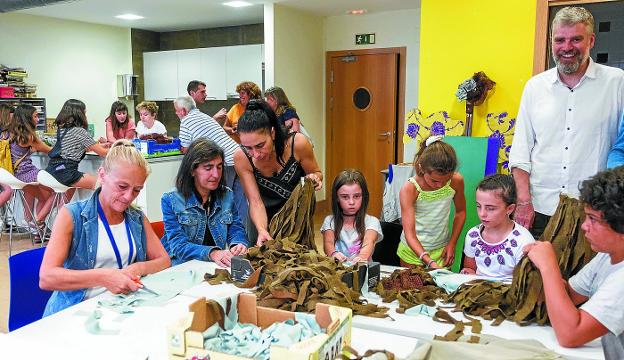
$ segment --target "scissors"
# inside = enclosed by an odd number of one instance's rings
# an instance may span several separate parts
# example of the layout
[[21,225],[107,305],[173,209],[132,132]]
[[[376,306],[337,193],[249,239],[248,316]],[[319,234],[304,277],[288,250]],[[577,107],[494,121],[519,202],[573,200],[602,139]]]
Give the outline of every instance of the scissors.
[[154,295],[159,296],[159,294],[153,290],[152,290],[144,285],[140,280],[140,277],[137,276],[133,281],[138,285],[140,285],[140,289],[144,290],[145,291]]

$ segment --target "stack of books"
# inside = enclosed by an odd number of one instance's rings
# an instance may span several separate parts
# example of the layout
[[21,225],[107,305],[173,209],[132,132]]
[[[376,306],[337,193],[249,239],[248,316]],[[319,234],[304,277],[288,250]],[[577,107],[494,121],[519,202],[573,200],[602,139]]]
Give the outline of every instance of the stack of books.
[[4,65],[0,65],[0,87],[5,86],[14,88],[15,97],[34,98],[36,97],[36,85],[27,83],[23,80],[28,76],[27,71],[20,67],[11,68]]

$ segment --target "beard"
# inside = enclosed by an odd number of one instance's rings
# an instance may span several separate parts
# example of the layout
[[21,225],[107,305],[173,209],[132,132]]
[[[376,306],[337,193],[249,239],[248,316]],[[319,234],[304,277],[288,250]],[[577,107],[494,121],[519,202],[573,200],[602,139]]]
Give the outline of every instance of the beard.
[[[580,67],[583,62],[584,62],[585,58],[578,50],[574,50],[569,52],[560,52],[557,54],[553,53],[553,59],[556,65],[558,70],[562,73],[568,75],[576,72]],[[567,58],[563,59],[572,62],[562,62],[563,55],[567,55],[573,53],[574,57],[570,59]]]

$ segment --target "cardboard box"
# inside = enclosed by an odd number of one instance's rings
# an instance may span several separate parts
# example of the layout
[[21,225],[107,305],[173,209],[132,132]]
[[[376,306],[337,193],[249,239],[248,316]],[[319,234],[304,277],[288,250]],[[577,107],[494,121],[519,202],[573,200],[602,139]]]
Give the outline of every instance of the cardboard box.
[[[327,333],[318,335],[293,345],[289,348],[274,346],[270,347],[270,359],[297,360],[331,360],[340,358],[343,346],[350,345],[352,313],[351,309],[321,303],[317,303],[315,311],[316,320],[322,328],[327,329]],[[232,355],[205,350],[202,333],[215,323],[223,320],[223,311],[215,311],[215,304],[219,306],[217,302],[201,298],[189,305],[189,315],[168,327],[167,336],[169,355],[170,360],[189,359],[194,356],[210,356],[210,359],[237,360],[245,358]],[[295,313],[287,311],[257,306],[255,294],[242,293],[237,296],[238,323],[248,323],[256,325],[264,329],[276,322],[282,322],[289,319],[295,319]]]

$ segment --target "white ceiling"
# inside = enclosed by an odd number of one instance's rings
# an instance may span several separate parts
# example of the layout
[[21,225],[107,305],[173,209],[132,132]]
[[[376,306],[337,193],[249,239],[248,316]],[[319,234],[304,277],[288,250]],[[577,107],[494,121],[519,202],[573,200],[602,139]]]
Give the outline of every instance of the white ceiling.
[[[270,2],[278,3],[291,7],[312,12],[319,15],[328,16],[345,14],[347,10],[358,9],[367,9],[369,13],[395,10],[419,8],[421,0],[245,0],[255,5],[241,8],[233,8],[222,5],[226,0],[77,0],[53,4],[47,6],[17,11],[21,13],[123,27],[130,27],[156,31],[172,31],[263,23],[263,4]],[[131,21],[118,19],[114,16],[129,13],[143,16],[144,19]]]

